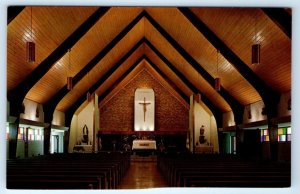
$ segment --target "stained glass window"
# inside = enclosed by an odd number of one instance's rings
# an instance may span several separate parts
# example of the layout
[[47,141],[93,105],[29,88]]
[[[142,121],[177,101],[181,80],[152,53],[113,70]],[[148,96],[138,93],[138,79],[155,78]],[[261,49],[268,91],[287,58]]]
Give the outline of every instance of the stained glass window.
[[18,130],[18,140],[24,140],[25,138],[24,128],[23,127],[19,127]]
[[291,140],[291,127],[286,127],[288,128],[282,127],[284,128],[278,128],[278,142],[292,141]]
[[6,140],[9,140],[9,126],[7,126],[6,129]]
[[28,130],[28,140],[33,141],[35,140],[34,135],[34,129],[30,128]]
[[261,142],[269,142],[269,133],[268,129],[262,129],[261,132]]

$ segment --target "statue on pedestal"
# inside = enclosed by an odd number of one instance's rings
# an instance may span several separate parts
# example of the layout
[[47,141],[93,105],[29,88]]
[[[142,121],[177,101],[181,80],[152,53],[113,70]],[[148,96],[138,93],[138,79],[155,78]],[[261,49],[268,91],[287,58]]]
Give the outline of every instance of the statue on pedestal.
[[204,144],[205,142],[205,138],[204,134],[205,128],[204,130],[204,125],[202,125],[200,129],[200,133],[199,142],[200,144]]
[[88,136],[88,127],[85,125],[84,124],[83,131],[83,139],[81,140],[82,144],[84,144],[88,145],[89,141]]

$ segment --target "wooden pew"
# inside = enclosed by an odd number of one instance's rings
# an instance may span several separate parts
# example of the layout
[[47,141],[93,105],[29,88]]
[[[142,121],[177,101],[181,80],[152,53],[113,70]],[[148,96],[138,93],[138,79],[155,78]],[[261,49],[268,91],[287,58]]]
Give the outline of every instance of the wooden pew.
[[12,160],[7,160],[7,189],[23,189],[27,188],[38,189],[86,189],[90,188],[103,189],[114,189],[125,174],[130,165],[130,155],[126,154],[117,154],[71,154],[63,155],[41,156],[30,159]]
[[172,187],[249,187],[286,187],[290,186],[291,171],[290,164],[285,164],[273,162],[269,163],[265,162],[261,162],[247,161],[236,158],[213,156],[188,155],[184,157],[180,157],[179,155],[173,155],[171,156],[162,156],[158,157],[158,166],[168,183]]

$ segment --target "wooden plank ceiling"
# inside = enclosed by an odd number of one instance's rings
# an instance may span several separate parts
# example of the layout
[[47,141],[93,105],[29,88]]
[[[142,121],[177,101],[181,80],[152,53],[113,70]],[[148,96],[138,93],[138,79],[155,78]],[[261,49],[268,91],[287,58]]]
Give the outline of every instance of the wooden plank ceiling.
[[[90,60],[100,52],[131,22],[140,14],[147,13],[174,39],[180,44],[199,65],[214,78],[220,76],[224,88],[242,105],[250,104],[261,100],[259,93],[254,88],[221,54],[217,54],[217,50],[193,25],[177,8],[139,7],[112,7],[62,58],[55,63],[52,67],[30,90],[26,95],[27,99],[43,104],[47,102],[62,88],[66,85],[66,77],[78,74]],[[192,12],[200,19],[268,85],[276,91],[282,93],[291,91],[291,41],[273,21],[259,8],[191,8]],[[16,88],[47,57],[99,7],[37,7],[26,7],[7,25],[7,90],[10,91]],[[149,21],[146,17],[142,17],[119,42],[75,85],[73,90],[63,97],[55,109],[65,112],[90,88],[107,72],[138,42],[143,39],[148,41],[203,94],[222,112],[232,111],[230,105],[209,83],[162,35]],[[155,75],[158,80],[184,104],[183,98],[190,96],[193,92],[163,61],[145,42],[140,45],[108,79],[99,86],[95,93],[100,96],[110,88],[115,87],[104,99],[100,99],[100,104],[106,103],[114,95],[140,71],[144,69]],[[251,64],[251,46],[254,42],[255,32],[262,47],[261,58],[261,64],[255,66]],[[26,42],[32,39],[36,44],[36,63],[30,63],[26,62]],[[146,57],[152,61],[144,60],[136,67],[118,85],[114,84],[140,57]],[[151,65],[151,63],[155,64],[177,87],[180,91],[171,91],[171,87],[163,79]],[[82,103],[77,113],[84,107],[86,103]],[[185,95],[180,97],[179,93]]]

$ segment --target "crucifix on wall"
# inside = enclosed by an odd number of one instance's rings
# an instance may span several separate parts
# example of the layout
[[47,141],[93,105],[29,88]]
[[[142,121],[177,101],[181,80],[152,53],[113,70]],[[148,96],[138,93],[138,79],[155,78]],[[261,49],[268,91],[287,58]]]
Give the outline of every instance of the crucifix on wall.
[[134,130],[137,131],[154,131],[154,116],[155,118],[154,109],[155,102],[154,97],[154,90],[150,88],[139,88],[135,90],[134,105]]
[[139,104],[143,105],[144,117],[144,121],[145,123],[145,118],[147,109],[147,105],[152,104],[150,102],[146,103],[146,99],[144,96],[144,102],[143,103],[139,103]]

